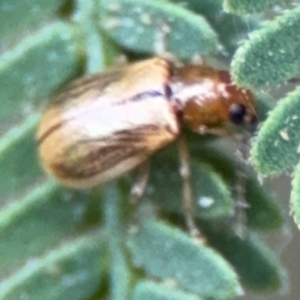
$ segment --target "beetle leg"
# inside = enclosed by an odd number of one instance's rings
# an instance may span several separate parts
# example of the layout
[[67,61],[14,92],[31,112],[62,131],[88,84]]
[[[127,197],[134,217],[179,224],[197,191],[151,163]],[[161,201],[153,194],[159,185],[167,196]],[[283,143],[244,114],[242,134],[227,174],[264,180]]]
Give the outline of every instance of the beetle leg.
[[[235,227],[234,229],[237,235],[241,238],[245,238],[246,230],[245,226],[247,221],[246,209],[248,209],[249,205],[245,197],[246,174],[246,170],[241,168],[243,166],[238,166],[236,177],[236,182],[235,191],[237,199],[235,206]],[[247,165],[246,157],[249,157],[249,138],[245,133],[240,142],[240,148],[237,153],[237,157],[239,161],[243,164],[246,169]]]
[[146,189],[149,177],[150,165],[149,167],[149,162],[148,160],[144,162],[138,167],[138,171],[135,183],[134,184],[131,189],[130,201],[133,205],[137,205],[138,204]]
[[236,176],[237,178],[237,184],[235,188],[237,196],[237,200],[235,204],[235,224],[234,229],[236,233],[240,238],[244,238],[246,233],[245,225],[247,221],[246,209],[249,208],[249,204],[247,202],[245,198],[245,173],[242,171],[238,171]]
[[188,147],[185,138],[181,135],[178,142],[179,149],[180,169],[180,174],[182,178],[183,182],[183,206],[185,215],[186,223],[191,235],[200,239],[204,241],[205,240],[199,229],[197,227],[194,220],[193,213],[193,199],[191,181],[191,174],[190,159]]

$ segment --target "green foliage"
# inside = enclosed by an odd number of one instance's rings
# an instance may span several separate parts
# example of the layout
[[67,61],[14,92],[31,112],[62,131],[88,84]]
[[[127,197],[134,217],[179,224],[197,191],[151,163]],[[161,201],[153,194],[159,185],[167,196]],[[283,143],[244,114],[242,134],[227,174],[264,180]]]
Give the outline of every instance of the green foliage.
[[[261,23],[257,17],[232,14],[250,11],[232,7],[229,14],[223,10],[222,1],[110,0],[25,1],[2,1],[0,5],[1,24],[0,87],[1,104],[0,117],[0,171],[0,299],[72,299],[92,300],[96,299],[219,300],[234,299],[248,290],[259,292],[276,291],[286,285],[286,275],[276,255],[258,234],[278,231],[284,226],[280,209],[272,197],[263,189],[247,166],[241,164],[221,146],[209,138],[187,133],[187,139],[191,147],[195,219],[207,242],[199,242],[185,231],[182,203],[181,179],[179,175],[176,149],[171,147],[155,156],[149,185],[142,206],[133,213],[128,199],[131,180],[128,176],[91,191],[69,191],[50,180],[41,169],[37,156],[35,133],[41,110],[52,94],[76,76],[111,66],[117,56],[125,50],[135,55],[153,55],[164,25],[170,32],[166,37],[166,49],[185,61],[198,54],[218,63],[229,60],[238,48],[232,63],[234,79],[239,83],[256,90],[260,87],[283,82],[299,73],[299,60],[297,53],[299,42],[299,6],[267,23]],[[278,173],[298,162],[299,142],[297,108],[300,93],[297,89],[282,100],[259,130],[251,154],[255,167],[264,174]],[[237,168],[247,174],[244,184],[246,201],[251,207],[245,211],[246,221],[241,225],[235,218]],[[299,202],[299,171],[296,171],[293,183],[292,206],[296,221],[300,223]],[[264,120],[270,107],[268,94],[256,94],[260,109],[259,118]],[[271,1],[258,1],[261,5],[255,11],[270,6]],[[259,28],[242,44],[242,40],[255,28]],[[238,226],[242,229],[242,236],[237,235]]]
[[[158,28],[162,29],[165,24],[164,20],[168,20],[168,25],[176,34],[166,36],[167,50],[183,58],[189,58],[197,54],[205,55],[210,54],[216,51],[217,43],[217,38],[215,33],[207,21],[200,15],[196,15],[182,7],[173,5],[166,2],[163,3],[158,0],[145,0],[141,1],[131,0],[114,1],[106,0],[101,0],[101,10],[102,14],[101,25],[118,44],[128,49],[134,49],[140,52],[154,52],[157,42]],[[186,42],[182,43],[183,39]]]
[[100,231],[86,233],[86,234],[64,242],[64,246],[57,246],[45,255],[28,262],[11,276],[1,282],[0,287],[0,299],[5,299],[16,300],[25,297],[34,300],[45,299],[49,300],[56,299],[85,299],[91,295],[95,289],[101,282],[102,269],[104,264],[100,264],[99,258],[105,260],[105,248],[103,244],[104,240]]
[[136,300],[202,300],[201,298],[185,293],[180,292],[176,291],[176,288],[169,288],[168,286],[164,286],[160,284],[156,284],[155,282],[147,281],[143,281],[138,283],[134,290],[133,299]]
[[206,232],[209,237],[209,240],[212,246],[218,249],[234,267],[236,271],[237,271],[244,286],[256,291],[273,291],[278,289],[282,284],[283,278],[285,278],[285,273],[280,264],[279,260],[258,236],[254,233],[250,232],[242,238],[227,232],[222,227],[212,228],[214,229],[209,228]]
[[298,164],[295,169],[294,176],[294,178],[292,182],[292,186],[291,203],[292,212],[294,216],[296,224],[300,224],[300,185],[299,187],[300,181],[300,175],[299,168],[300,164]]
[[141,226],[133,233],[129,240],[129,249],[132,254],[135,265],[144,269],[147,274],[160,278],[168,278],[173,280],[179,288],[200,296],[216,299],[230,299],[234,296],[238,295],[241,289],[238,282],[237,276],[231,266],[213,250],[201,243],[198,243],[185,234],[176,229],[171,228],[155,220],[152,221],[145,219],[141,222]]
[[298,87],[279,102],[275,109],[271,112],[267,121],[263,125],[256,140],[256,142],[252,150],[252,160],[257,169],[264,174],[276,174],[291,169],[299,160],[300,121],[297,112],[300,107],[300,88]]
[[258,1],[254,0],[225,0],[224,3],[224,8],[226,11],[234,13],[239,14],[255,13],[260,12],[267,8],[269,8],[276,5],[276,4],[280,4],[286,2],[286,0],[262,0]]
[[[19,117],[31,108],[35,101],[44,99],[60,87],[63,83],[77,74],[82,63],[80,57],[80,44],[77,30],[71,24],[67,25],[61,22],[56,21],[40,28],[37,32],[33,32],[24,38],[12,49],[8,48],[1,57],[0,68],[0,81],[1,83],[0,96],[3,102],[0,113],[1,123],[7,124],[11,124],[11,121],[18,121]],[[11,85],[15,82],[16,86]]]
[[[223,0],[204,1],[194,0],[191,0],[184,2],[184,7],[188,8],[192,11],[198,15],[203,15],[215,31],[215,33],[220,43],[218,46],[223,56],[231,58],[239,44],[241,40],[245,39],[250,31],[258,26],[257,20],[254,16],[241,17],[237,15],[229,13],[225,13],[223,7]],[[174,2],[183,3],[181,0],[172,0]]]
[[14,0],[4,0],[0,2],[0,18],[1,22],[0,33],[0,39],[13,35],[25,28],[33,27],[37,23],[41,21],[45,21],[46,18],[57,13],[62,6],[67,0],[54,0],[50,1],[44,0],[26,0],[22,1]]
[[[247,224],[251,229],[262,231],[271,231],[280,229],[283,225],[283,218],[277,204],[267,191],[261,188],[261,186],[257,184],[256,178],[254,174],[248,174],[244,184],[244,194],[246,201],[251,208],[246,210]],[[236,180],[236,169],[244,170],[242,169],[246,167],[242,165],[237,165],[236,161],[233,157],[226,155],[218,149],[209,146],[201,147],[197,144],[197,149],[192,149],[193,153],[196,150],[199,154],[197,158],[201,162],[209,163],[213,168],[223,179],[223,183],[227,184],[227,186],[231,186],[235,184]],[[247,173],[247,169],[243,171]]]
[[264,87],[286,82],[289,79],[299,74],[300,66],[298,51],[300,40],[298,29],[300,25],[300,7],[296,7],[295,9],[288,11],[281,16],[272,21],[268,22],[265,26],[251,34],[249,39],[239,48],[232,62],[232,73],[235,80],[242,86],[254,89]]
[[[202,161],[200,164],[197,160],[194,160],[192,164],[192,181],[194,193],[194,199],[195,215],[205,219],[209,219],[225,217],[234,214],[234,202],[232,198],[230,187],[226,184],[220,174],[216,171],[208,164]],[[154,159],[153,165],[160,165],[159,172],[151,172],[150,185],[147,195],[158,205],[166,211],[173,212],[179,212],[182,206],[182,194],[181,179],[179,172],[175,172],[178,168],[178,162],[173,155],[173,157],[164,153],[163,153]],[[168,189],[164,188],[168,185]]]
[[[243,86],[255,89],[275,86],[284,83],[289,80],[297,84],[298,80],[293,77],[298,75],[300,71],[300,61],[298,53],[299,43],[299,35],[297,29],[300,25],[300,7],[297,6],[293,9],[287,10],[281,15],[277,16],[274,20],[267,22],[258,30],[251,34],[249,39],[239,48],[234,57],[232,63],[232,68],[233,76],[236,82]],[[299,162],[299,116],[297,112],[300,101],[299,86],[282,98],[275,108],[269,115],[267,119],[263,124],[257,134],[251,152],[251,160],[256,169],[264,175],[276,175],[293,169]],[[291,202],[291,210],[295,215],[295,219],[298,225],[300,224],[298,210],[299,205],[297,171],[293,180],[293,188]]]

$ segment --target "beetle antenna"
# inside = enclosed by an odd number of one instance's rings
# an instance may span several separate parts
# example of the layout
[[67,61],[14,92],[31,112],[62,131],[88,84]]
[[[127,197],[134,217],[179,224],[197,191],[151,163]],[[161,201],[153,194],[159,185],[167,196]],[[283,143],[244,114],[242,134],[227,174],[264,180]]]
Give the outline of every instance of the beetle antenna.
[[182,179],[183,187],[183,206],[185,215],[185,219],[187,227],[192,237],[197,238],[201,242],[205,242],[205,238],[200,231],[195,222],[194,215],[194,206],[192,189],[191,180],[191,171],[189,151],[185,138],[181,136],[178,141],[179,150],[180,168],[180,174]]

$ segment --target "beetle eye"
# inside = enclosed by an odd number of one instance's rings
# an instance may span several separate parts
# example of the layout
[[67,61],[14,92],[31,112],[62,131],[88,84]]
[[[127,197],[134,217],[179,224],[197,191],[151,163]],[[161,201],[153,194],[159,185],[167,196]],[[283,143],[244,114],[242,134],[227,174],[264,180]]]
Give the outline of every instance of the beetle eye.
[[229,116],[231,121],[235,124],[239,125],[243,123],[245,115],[246,115],[246,108],[245,106],[241,104],[235,104],[237,103],[233,104],[232,104],[229,109]]

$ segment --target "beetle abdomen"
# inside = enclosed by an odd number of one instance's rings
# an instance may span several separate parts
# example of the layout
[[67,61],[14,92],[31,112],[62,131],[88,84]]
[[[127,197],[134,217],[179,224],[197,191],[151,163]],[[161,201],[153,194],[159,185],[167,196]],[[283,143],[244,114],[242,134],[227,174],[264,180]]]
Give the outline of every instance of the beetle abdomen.
[[137,166],[158,150],[174,140],[175,134],[167,127],[159,127],[152,125],[144,125],[135,129],[118,131],[112,135],[99,139],[86,139],[80,140],[75,143],[65,148],[63,153],[56,153],[55,157],[46,168],[68,186],[79,188],[83,188],[95,185],[95,182],[101,183],[117,177]]

